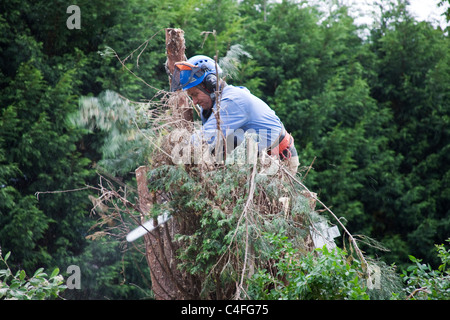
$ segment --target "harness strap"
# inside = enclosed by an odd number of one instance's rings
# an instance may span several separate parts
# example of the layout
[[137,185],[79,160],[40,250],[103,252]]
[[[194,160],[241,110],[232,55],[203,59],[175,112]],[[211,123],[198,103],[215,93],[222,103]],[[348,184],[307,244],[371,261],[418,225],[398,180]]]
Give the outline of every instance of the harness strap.
[[267,151],[269,155],[279,155],[282,160],[286,159],[290,159],[292,156],[292,149],[294,146],[294,140],[292,136],[283,128],[282,132],[277,140],[279,142],[278,143],[274,148],[273,144]]

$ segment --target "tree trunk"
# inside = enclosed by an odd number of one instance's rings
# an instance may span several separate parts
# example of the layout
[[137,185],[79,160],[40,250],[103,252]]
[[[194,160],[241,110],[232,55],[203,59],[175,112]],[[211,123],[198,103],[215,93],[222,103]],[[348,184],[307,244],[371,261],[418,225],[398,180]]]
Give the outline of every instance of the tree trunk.
[[[165,257],[158,246],[158,239],[160,239],[160,227],[151,232],[147,233],[144,237],[144,240],[146,252],[146,259],[150,269],[151,278],[153,291],[157,300],[164,299],[162,300],[167,300],[174,296],[174,289],[165,273],[168,273],[164,269],[163,259],[165,259]],[[146,166],[142,166],[135,170],[139,200],[139,205],[141,213],[141,223],[143,223],[150,218],[149,211],[150,213],[151,208],[155,201],[154,195],[149,193],[147,182],[148,182],[147,177],[148,168]]]
[[[185,50],[184,30],[169,28],[166,31],[166,55],[167,53],[166,70],[170,76],[173,74],[175,62],[186,61]],[[181,91],[172,94],[169,104],[170,104],[174,115],[180,118],[183,122],[183,127],[191,130],[193,123],[193,109],[189,107],[188,99],[186,93]],[[171,81],[170,77],[168,81]]]
[[[144,238],[146,253],[146,258],[150,271],[153,291],[157,300],[172,300],[193,299],[197,297],[192,293],[193,289],[191,277],[180,272],[177,267],[178,263],[176,256],[177,245],[173,238],[180,230],[180,222],[173,218],[152,231],[147,233]],[[166,69],[170,76],[173,72],[175,62],[186,60],[184,53],[185,49],[184,32],[180,29],[166,29],[166,48],[167,56]],[[150,193],[148,189],[148,179],[147,177],[148,167],[142,166],[135,170],[137,183],[140,209],[142,222],[151,218],[149,213],[152,207],[157,201],[157,197],[154,193]],[[193,111],[189,106],[187,96],[185,92],[172,93],[168,102],[176,119],[179,119],[182,127],[188,129],[193,129]],[[156,219],[153,220],[156,226]]]

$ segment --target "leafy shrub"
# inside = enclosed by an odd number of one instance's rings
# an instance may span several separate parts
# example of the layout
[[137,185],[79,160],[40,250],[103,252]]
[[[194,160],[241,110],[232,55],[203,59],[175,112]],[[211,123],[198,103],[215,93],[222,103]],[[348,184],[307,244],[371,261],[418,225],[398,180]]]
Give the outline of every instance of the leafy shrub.
[[311,300],[352,299],[370,299],[363,282],[360,263],[353,258],[349,264],[346,258],[346,252],[338,248],[329,251],[326,246],[303,255],[288,242],[286,237],[272,234],[265,234],[274,246],[273,257],[275,262],[269,269],[260,270],[250,279],[249,294],[254,299],[283,299],[290,300],[294,299]]
[[6,269],[0,269],[0,299],[23,300],[41,300],[53,298],[58,298],[60,293],[65,290],[66,286],[63,283],[63,277],[59,273],[59,269],[55,268],[49,277],[45,272],[43,268],[38,269],[31,278],[27,278],[26,274],[24,270],[18,270],[14,275],[8,265],[7,261],[10,255],[10,251],[3,257],[0,250],[0,260],[6,267]]
[[[418,259],[410,254],[409,258],[414,264],[408,267],[401,275],[406,285],[405,291],[408,293],[408,299],[421,300],[450,300],[450,270],[449,266],[450,258],[450,249],[446,250],[443,244],[440,245],[436,245],[438,256],[442,263],[437,270],[433,270],[429,264],[423,264],[421,259]],[[450,242],[450,238],[446,241]]]

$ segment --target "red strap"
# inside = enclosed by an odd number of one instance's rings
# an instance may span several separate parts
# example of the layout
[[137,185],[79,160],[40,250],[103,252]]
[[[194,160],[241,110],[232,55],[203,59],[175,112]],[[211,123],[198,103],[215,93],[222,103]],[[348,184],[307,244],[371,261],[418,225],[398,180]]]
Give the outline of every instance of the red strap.
[[281,155],[285,158],[287,158],[283,155],[283,151],[288,150],[289,159],[291,154],[289,150],[293,145],[294,144],[294,140],[290,134],[286,132],[286,133],[284,137],[280,143],[275,147],[270,150],[269,154],[272,155],[272,154],[277,155]]

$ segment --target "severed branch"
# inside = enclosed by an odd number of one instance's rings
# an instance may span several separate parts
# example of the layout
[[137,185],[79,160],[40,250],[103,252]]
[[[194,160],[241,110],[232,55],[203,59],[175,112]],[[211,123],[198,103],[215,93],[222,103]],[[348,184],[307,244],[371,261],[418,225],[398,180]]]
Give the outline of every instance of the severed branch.
[[355,239],[352,235],[345,227],[342,223],[337,217],[321,200],[317,198],[316,194],[312,192],[301,182],[292,175],[287,169],[282,166],[279,167],[291,178],[289,179],[291,179],[298,184],[308,192],[311,198],[312,198],[323,206],[335,219],[345,232],[348,235],[349,239],[354,246],[357,254],[360,259],[361,259],[363,270],[367,271],[368,264],[357,244]]
[[[249,194],[243,211],[240,220],[244,216],[246,225],[245,243],[245,252],[244,256],[243,269],[241,273],[241,279],[239,285],[237,286],[236,299],[240,298],[241,289],[245,291],[243,287],[244,279],[244,275],[245,275],[248,256],[249,242],[248,224],[248,220],[247,215],[249,208],[253,201],[253,197],[255,190],[255,176],[257,172],[257,163],[255,162],[251,175],[250,186]],[[239,225],[239,221],[236,227],[236,231],[233,237],[235,236]]]

